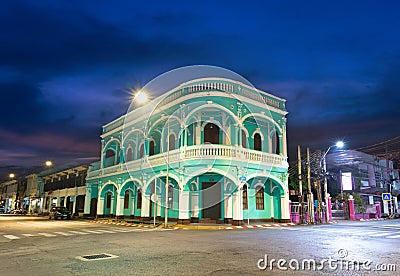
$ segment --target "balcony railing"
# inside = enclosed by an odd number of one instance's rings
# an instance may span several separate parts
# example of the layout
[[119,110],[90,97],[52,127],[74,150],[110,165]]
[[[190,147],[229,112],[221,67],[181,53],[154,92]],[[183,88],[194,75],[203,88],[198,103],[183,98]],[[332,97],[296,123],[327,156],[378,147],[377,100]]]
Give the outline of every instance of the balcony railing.
[[130,171],[144,169],[151,167],[155,167],[164,165],[168,163],[173,164],[179,162],[193,160],[202,158],[227,159],[234,161],[253,163],[262,165],[288,168],[287,157],[282,156],[239,147],[213,144],[207,144],[205,145],[196,145],[173,150],[166,154],[166,152],[151,156],[145,156],[144,159],[135,160],[100,169],[93,170],[94,166],[88,173],[88,178],[97,177],[101,175],[107,175],[119,172],[122,173],[126,171]]

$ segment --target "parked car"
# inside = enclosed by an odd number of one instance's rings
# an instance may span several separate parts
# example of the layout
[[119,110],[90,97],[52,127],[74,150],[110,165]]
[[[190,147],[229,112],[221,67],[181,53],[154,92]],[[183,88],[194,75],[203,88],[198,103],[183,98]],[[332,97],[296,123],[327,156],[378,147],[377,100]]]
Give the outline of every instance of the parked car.
[[6,213],[5,208],[4,206],[0,206],[0,213]]
[[15,209],[11,211],[11,214],[24,215],[28,214],[27,213],[26,210],[22,209]]
[[58,218],[62,219],[66,218],[67,219],[71,219],[71,214],[69,211],[66,207],[52,207],[49,213],[49,219],[58,219]]

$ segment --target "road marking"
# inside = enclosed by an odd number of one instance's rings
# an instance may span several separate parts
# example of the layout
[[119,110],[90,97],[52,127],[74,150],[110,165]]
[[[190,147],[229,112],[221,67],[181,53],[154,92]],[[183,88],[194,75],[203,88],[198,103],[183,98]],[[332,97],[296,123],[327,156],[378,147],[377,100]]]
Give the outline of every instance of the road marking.
[[400,235],[397,235],[393,236],[389,236],[385,238],[388,238],[392,239],[396,238],[400,238]]
[[38,235],[33,234],[22,234],[23,236],[28,237],[34,237]]
[[89,233],[78,231],[67,231],[74,234],[78,234],[85,235],[89,234]]
[[59,235],[68,236],[74,235],[69,233],[63,232],[53,232]]
[[385,232],[387,233],[382,233],[370,235],[370,236],[375,237],[379,237],[389,235],[393,233],[389,232]]
[[19,237],[12,235],[3,235],[4,237],[12,240],[17,239],[21,239]]
[[83,230],[86,232],[98,234],[101,234],[102,232],[94,230]]
[[53,234],[47,233],[37,233],[40,235],[47,237],[53,237],[58,236]]
[[129,232],[133,229],[129,228],[127,229],[113,229],[113,231],[122,232]]
[[107,230],[103,230],[101,229],[96,231],[100,231],[106,233],[115,233],[115,232]]

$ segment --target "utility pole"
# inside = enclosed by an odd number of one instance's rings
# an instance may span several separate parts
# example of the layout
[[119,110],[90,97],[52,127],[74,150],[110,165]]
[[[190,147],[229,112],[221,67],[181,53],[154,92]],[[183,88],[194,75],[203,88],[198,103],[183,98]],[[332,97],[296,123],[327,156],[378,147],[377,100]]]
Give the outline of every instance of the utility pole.
[[308,192],[307,196],[308,210],[308,222],[310,223],[314,223],[314,199],[313,194],[311,188],[311,174],[310,155],[310,151],[308,147],[307,150],[307,180]]
[[[321,223],[322,223],[322,200],[321,181],[321,167],[319,166],[318,165],[316,185],[317,191],[318,206],[317,208],[318,218],[318,222]],[[322,152],[318,152],[319,160],[318,159],[318,164],[320,163],[321,153]]]
[[300,223],[303,224],[304,224],[304,219],[303,204],[303,200],[302,181],[302,176],[301,157],[301,149],[299,144],[298,146],[298,171],[299,189],[299,197],[298,195],[299,201],[299,207]]

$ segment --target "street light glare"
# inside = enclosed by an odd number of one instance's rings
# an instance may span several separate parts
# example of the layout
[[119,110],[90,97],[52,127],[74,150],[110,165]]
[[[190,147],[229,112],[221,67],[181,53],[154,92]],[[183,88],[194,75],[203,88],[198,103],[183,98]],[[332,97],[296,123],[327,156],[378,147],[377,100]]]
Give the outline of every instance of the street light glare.
[[142,91],[138,91],[135,95],[134,97],[134,101],[139,104],[143,104],[147,102],[148,101],[148,97],[147,93]]
[[336,147],[338,148],[342,148],[344,146],[344,142],[343,141],[339,141],[336,143]]
[[45,162],[45,166],[50,167],[53,165],[52,161],[48,160]]
[[15,176],[15,174],[14,173],[10,173],[9,176],[10,178],[14,178]]

